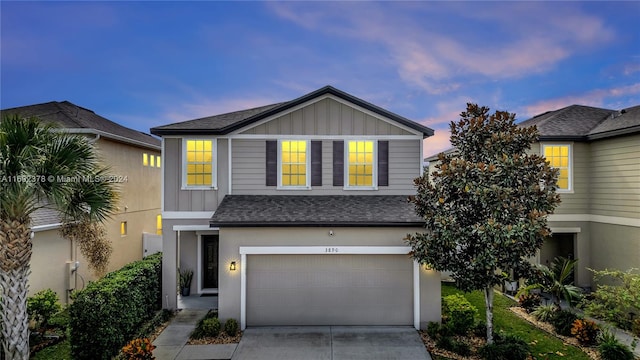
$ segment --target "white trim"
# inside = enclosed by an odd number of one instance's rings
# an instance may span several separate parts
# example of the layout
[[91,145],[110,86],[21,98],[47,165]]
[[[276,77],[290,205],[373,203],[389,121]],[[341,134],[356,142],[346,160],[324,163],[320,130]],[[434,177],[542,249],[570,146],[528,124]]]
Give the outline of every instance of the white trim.
[[166,152],[165,147],[165,138],[161,138],[161,156],[162,154],[161,163],[162,168],[161,175],[161,212],[164,212],[165,208],[165,171],[165,156]]
[[416,135],[423,136],[422,132],[411,128],[391,119],[371,111],[349,101],[343,99],[332,94],[325,94],[311,99],[305,102],[283,111],[277,113],[259,121],[248,125],[233,132],[231,134],[236,135],[253,128],[303,108],[326,99],[331,99],[355,109],[394,126]]
[[231,138],[227,138],[228,144],[228,195],[232,195],[232,160],[233,162],[232,155],[232,140]]
[[[181,172],[181,190],[217,190],[217,169],[219,161],[218,157],[217,138],[209,136],[190,136],[182,138],[182,144],[181,163],[182,167]],[[211,147],[212,151],[211,164],[212,177],[210,186],[191,186],[187,185],[187,162],[186,158],[187,152],[186,148],[188,140],[208,140],[212,142]]]
[[163,219],[210,219],[215,212],[213,211],[163,211],[162,214]]
[[551,227],[550,229],[552,233],[579,233],[581,232],[581,228],[579,227]]
[[573,142],[567,143],[544,142],[540,142],[540,156],[546,159],[544,154],[544,150],[546,146],[568,146],[568,189],[562,189],[558,188],[557,191],[558,194],[574,194],[573,177],[574,168],[573,149]]
[[220,229],[217,227],[211,227],[208,225],[174,225],[172,228],[173,231],[191,231],[198,232],[213,231],[217,231]]
[[413,295],[413,305],[414,323],[414,327],[416,330],[420,330],[420,309],[421,305],[420,300],[420,265],[415,259],[413,262],[413,290],[414,288]]
[[85,128],[62,128],[57,130],[62,132],[66,132],[76,134],[93,134],[98,135],[94,141],[96,141],[103,137],[136,146],[154,150],[157,151],[161,151],[161,147],[136,140],[126,137],[110,133],[95,129]]
[[[349,140],[345,140],[343,143],[344,147],[343,154],[344,155],[343,164],[344,168],[343,173],[344,178],[343,181],[343,190],[349,191],[354,190],[378,190],[378,140],[369,139]],[[373,159],[372,182],[372,186],[349,186],[349,141],[373,141]]]
[[43,231],[52,230],[60,228],[63,224],[61,223],[53,223],[51,224],[39,225],[31,227],[30,230],[33,232],[39,232]]
[[254,139],[261,140],[265,139],[270,140],[280,139],[289,140],[289,139],[302,140],[308,139],[313,140],[374,140],[422,140],[422,136],[408,135],[294,135],[272,134],[239,134],[230,136],[227,138],[238,139]]
[[552,214],[548,216],[548,221],[551,222],[592,222],[603,223],[607,224],[629,226],[636,227],[640,227],[640,219],[611,216],[607,216],[588,214]]
[[[246,281],[247,255],[278,255],[282,254],[313,255],[342,255],[346,254],[367,255],[381,254],[384,255],[400,255],[407,254],[411,251],[411,247],[405,246],[338,246],[331,245],[327,246],[240,246],[239,251],[241,258],[241,279],[240,300],[241,304],[240,315],[241,330],[246,330]],[[413,298],[414,326],[418,331],[420,327],[420,278],[419,265],[414,260],[413,271]]]
[[424,147],[424,139],[421,139],[419,143],[420,145],[420,150],[419,169],[419,175],[420,177],[423,176],[425,164],[424,166],[424,153],[423,155]]
[[[276,190],[311,190],[311,147],[310,149],[311,143],[309,139],[277,139],[277,184]],[[305,164],[306,170],[306,184],[303,186],[286,186],[282,185],[282,140],[287,141],[305,141],[306,145],[306,150],[305,154],[306,160]]]

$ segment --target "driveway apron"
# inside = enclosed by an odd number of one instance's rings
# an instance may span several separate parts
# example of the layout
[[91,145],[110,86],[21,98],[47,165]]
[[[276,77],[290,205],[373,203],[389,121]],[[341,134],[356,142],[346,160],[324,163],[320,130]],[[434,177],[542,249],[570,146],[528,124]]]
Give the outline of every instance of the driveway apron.
[[259,327],[246,329],[240,342],[231,360],[251,360],[255,359],[268,360],[284,359],[295,360],[350,360],[365,359],[369,360],[384,359],[399,359],[432,360],[416,330],[411,327],[391,327],[381,326],[377,327],[339,326],[307,326],[303,327]]

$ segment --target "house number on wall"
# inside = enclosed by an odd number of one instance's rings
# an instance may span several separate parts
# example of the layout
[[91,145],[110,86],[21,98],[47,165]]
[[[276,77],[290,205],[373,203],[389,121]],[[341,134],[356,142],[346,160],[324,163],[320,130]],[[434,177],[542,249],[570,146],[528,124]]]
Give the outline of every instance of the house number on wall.
[[339,249],[334,247],[327,247],[329,248],[325,248],[325,253],[338,253],[339,251]]

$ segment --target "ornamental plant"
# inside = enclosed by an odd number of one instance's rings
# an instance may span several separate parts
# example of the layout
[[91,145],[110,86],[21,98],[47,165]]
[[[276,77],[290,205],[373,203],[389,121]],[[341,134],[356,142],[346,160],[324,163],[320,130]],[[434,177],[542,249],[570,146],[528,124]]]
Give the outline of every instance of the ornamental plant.
[[591,316],[610,322],[623,329],[628,330],[633,330],[635,335],[640,336],[640,321],[634,331],[633,323],[634,319],[630,314],[635,314],[636,318],[640,316],[640,269],[631,269],[626,271],[614,270],[603,270],[599,271],[588,269],[594,273],[594,279],[598,284],[595,292],[592,293],[589,300],[585,300],[583,304],[585,313]]
[[123,347],[122,351],[125,355],[127,360],[154,360],[155,358],[152,353],[156,346],[155,347],[147,337],[142,339],[138,338],[133,340]]
[[451,123],[451,144],[456,148],[452,152],[440,154],[434,171],[425,173],[414,181],[418,191],[411,199],[418,215],[424,219],[426,231],[407,236],[406,240],[412,248],[411,256],[421,264],[427,264],[437,271],[450,271],[459,288],[464,291],[480,290],[484,292],[486,308],[487,342],[493,343],[493,287],[502,284],[505,278],[504,272],[511,270],[525,277],[532,273],[532,267],[527,259],[534,256],[551,233],[547,223],[547,215],[552,213],[561,200],[556,192],[558,172],[541,156],[530,153],[531,144],[539,139],[536,127],[521,127],[515,124],[515,114],[502,111],[489,115],[489,108],[467,103],[467,110],[461,113],[460,121]]
[[27,310],[30,319],[36,322],[37,328],[44,332],[48,327],[50,318],[61,310],[61,306],[58,301],[58,295],[51,289],[46,289],[36,293],[32,296],[27,298]]
[[571,329],[571,334],[575,336],[582,345],[592,346],[596,343],[599,332],[599,328],[595,322],[588,320],[582,319],[575,320]]

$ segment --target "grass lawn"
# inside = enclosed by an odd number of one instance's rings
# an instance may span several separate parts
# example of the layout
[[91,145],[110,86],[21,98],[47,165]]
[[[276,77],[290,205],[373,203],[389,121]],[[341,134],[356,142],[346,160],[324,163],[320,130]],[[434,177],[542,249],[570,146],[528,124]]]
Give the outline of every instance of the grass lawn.
[[[526,342],[530,344],[532,353],[535,359],[543,360],[550,359],[574,359],[578,360],[582,359],[586,360],[590,359],[584,352],[577,348],[570,345],[566,345],[559,339],[535,327],[509,310],[509,307],[515,306],[515,302],[508,298],[500,295],[496,293],[494,300],[494,332],[502,331],[522,337]],[[457,293],[461,294],[467,298],[478,310],[478,316],[477,320],[485,320],[485,308],[484,296],[482,292],[476,291],[469,293],[464,293],[457,289],[451,284],[442,283],[442,296],[451,295]]]
[[65,340],[55,345],[46,348],[36,353],[35,356],[30,359],[34,360],[71,360],[71,352],[69,340],[65,338]]

